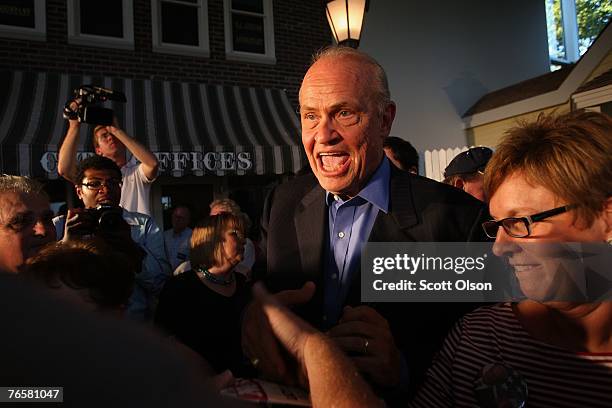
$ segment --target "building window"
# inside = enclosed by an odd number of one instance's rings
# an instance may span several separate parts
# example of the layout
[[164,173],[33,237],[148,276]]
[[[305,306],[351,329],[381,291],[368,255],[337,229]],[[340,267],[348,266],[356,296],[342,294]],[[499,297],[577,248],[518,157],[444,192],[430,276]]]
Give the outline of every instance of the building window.
[[562,65],[575,62],[583,55],[606,25],[612,16],[612,3],[600,0],[545,0],[548,32],[549,53],[551,61],[551,70],[559,69]]
[[275,54],[272,0],[224,0],[225,8],[225,29],[226,59],[241,60],[251,62],[276,63]]
[[0,0],[0,36],[21,39],[40,40],[44,41],[46,38],[46,19],[45,0]]
[[209,56],[208,11],[207,0],[151,0],[152,20],[152,30],[153,50],[157,52],[177,54]]
[[108,0],[102,1],[80,0],[67,0],[68,18],[68,43],[113,48],[134,49],[133,22],[133,0]]

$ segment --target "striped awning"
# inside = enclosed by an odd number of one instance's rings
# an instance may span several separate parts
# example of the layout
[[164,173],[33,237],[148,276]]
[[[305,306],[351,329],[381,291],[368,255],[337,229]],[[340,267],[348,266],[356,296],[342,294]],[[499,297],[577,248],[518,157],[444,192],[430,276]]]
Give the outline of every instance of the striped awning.
[[[177,176],[186,174],[207,175],[281,174],[295,172],[306,163],[300,140],[299,121],[284,91],[269,89],[95,76],[10,71],[4,72],[0,80],[0,172],[38,177],[56,178],[57,153],[68,125],[62,117],[62,108],[72,94],[72,90],[83,84],[91,84],[122,91],[126,96],[128,103],[106,102],[104,106],[113,108],[122,128],[156,154],[160,161],[163,172]],[[93,151],[90,140],[91,126],[83,125],[78,151],[86,155]]]

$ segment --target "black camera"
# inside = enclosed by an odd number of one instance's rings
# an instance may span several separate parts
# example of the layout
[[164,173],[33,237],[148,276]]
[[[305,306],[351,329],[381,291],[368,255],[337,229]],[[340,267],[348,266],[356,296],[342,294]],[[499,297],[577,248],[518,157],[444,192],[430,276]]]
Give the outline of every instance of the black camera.
[[[126,103],[126,97],[122,92],[91,85],[83,85],[73,91],[73,97],[66,104],[64,108],[63,115],[64,119],[77,120],[80,122],[98,125],[112,125],[114,113],[112,109],[105,108],[96,105],[108,100],[116,101]],[[71,106],[74,101],[78,106],[74,110]]]
[[121,227],[127,225],[122,215],[123,211],[120,207],[109,205],[99,205],[95,208],[85,209],[83,212],[87,221],[89,232],[94,233],[97,231],[103,232],[114,232],[120,229]]

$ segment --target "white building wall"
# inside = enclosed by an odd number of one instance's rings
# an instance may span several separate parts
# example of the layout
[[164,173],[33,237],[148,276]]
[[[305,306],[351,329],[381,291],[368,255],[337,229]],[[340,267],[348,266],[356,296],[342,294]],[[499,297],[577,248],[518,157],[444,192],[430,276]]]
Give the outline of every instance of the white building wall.
[[492,91],[548,72],[549,67],[545,9],[544,0],[470,0],[466,1],[446,0],[431,1],[395,0],[372,0],[366,15],[360,49],[374,56],[385,68],[389,77],[392,96],[399,108],[391,134],[411,141],[418,151],[467,145],[461,119],[465,111],[483,95]]

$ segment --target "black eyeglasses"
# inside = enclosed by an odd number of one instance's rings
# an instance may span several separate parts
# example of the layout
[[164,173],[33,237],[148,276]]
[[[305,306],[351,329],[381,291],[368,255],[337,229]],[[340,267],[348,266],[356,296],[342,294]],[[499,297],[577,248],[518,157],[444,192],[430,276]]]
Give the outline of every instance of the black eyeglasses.
[[103,181],[95,180],[94,180],[87,183],[82,183],[81,185],[91,190],[97,191],[101,189],[103,186],[107,187],[107,189],[121,187],[123,183],[122,182],[121,180],[115,179],[111,179]]
[[499,226],[503,227],[506,233],[510,236],[516,238],[523,238],[528,237],[531,233],[531,224],[545,219],[550,217],[564,213],[576,207],[576,205],[566,205],[528,216],[522,217],[510,217],[499,220],[492,220],[481,223],[486,235],[490,238],[496,238]]

